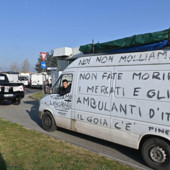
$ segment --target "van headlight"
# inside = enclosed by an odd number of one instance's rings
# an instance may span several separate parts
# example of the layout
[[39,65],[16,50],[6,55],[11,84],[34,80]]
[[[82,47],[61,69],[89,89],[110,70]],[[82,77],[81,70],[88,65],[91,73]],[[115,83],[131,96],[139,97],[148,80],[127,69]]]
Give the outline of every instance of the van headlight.
[[45,96],[40,100],[40,104],[45,104],[45,100],[46,102],[45,97]]

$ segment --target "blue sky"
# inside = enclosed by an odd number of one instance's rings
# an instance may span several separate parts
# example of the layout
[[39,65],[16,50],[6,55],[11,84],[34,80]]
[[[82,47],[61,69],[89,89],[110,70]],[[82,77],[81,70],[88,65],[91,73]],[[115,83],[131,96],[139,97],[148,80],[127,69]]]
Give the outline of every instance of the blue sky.
[[11,64],[15,62],[20,66],[25,59],[28,59],[33,69],[41,52],[45,52],[62,47],[76,47],[90,43],[93,38],[95,43],[100,42],[105,42],[134,35],[135,34],[139,34],[163,30],[170,27],[170,14],[169,10],[170,4],[170,0],[144,0],[140,1],[134,0],[0,0],[0,65],[2,69],[8,69]]

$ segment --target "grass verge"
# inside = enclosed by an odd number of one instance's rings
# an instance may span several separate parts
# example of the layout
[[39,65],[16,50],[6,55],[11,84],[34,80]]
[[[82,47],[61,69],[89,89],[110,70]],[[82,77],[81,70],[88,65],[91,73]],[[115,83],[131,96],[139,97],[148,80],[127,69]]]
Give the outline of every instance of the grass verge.
[[41,91],[42,92],[38,92],[30,96],[33,98],[37,100],[39,100],[45,96],[45,94]]
[[31,130],[23,128],[23,127],[17,124],[13,123],[0,119],[0,169],[18,170],[27,169],[34,169],[39,170],[46,169],[44,170],[67,169],[79,170],[90,169],[94,169],[103,170],[107,169],[118,170],[126,170],[135,169],[104,157],[82,148],[70,144],[65,142]]

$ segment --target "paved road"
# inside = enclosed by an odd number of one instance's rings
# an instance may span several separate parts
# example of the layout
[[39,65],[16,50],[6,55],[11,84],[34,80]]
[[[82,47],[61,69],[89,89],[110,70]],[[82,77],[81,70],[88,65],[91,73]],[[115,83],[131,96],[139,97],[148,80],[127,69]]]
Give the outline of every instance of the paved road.
[[25,96],[27,96],[37,92],[42,91],[42,89],[37,89],[25,88]]
[[27,92],[26,97],[22,100],[21,104],[17,106],[8,104],[8,103],[2,105],[1,103],[0,108],[0,118],[2,118],[10,121],[16,123],[18,123],[27,128],[35,130],[39,132],[47,134],[54,137],[77,145],[100,154],[106,156],[124,163],[137,168],[138,169],[149,169],[144,164],[142,160],[139,152],[133,149],[132,149],[109,142],[91,137],[73,132],[63,129],[59,128],[55,131],[50,133],[43,130],[41,125],[41,121],[38,116],[38,112],[39,102],[33,99],[28,96],[28,92],[30,94],[34,92],[34,89],[33,91]]

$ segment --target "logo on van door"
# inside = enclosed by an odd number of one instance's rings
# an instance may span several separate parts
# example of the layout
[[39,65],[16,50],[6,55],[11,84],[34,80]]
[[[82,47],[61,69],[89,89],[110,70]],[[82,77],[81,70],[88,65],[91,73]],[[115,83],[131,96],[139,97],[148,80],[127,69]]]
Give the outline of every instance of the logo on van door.
[[55,94],[56,95],[52,94],[51,93],[50,98],[57,100],[60,99],[65,99],[63,100],[70,101],[70,103],[72,99],[72,95],[68,94],[67,94],[63,96],[62,96]]
[[68,111],[71,109],[72,95],[67,94],[63,96],[55,95],[50,95],[51,100],[50,101],[50,105],[54,107],[54,109],[58,111],[58,115],[59,114],[63,116],[66,116]]

